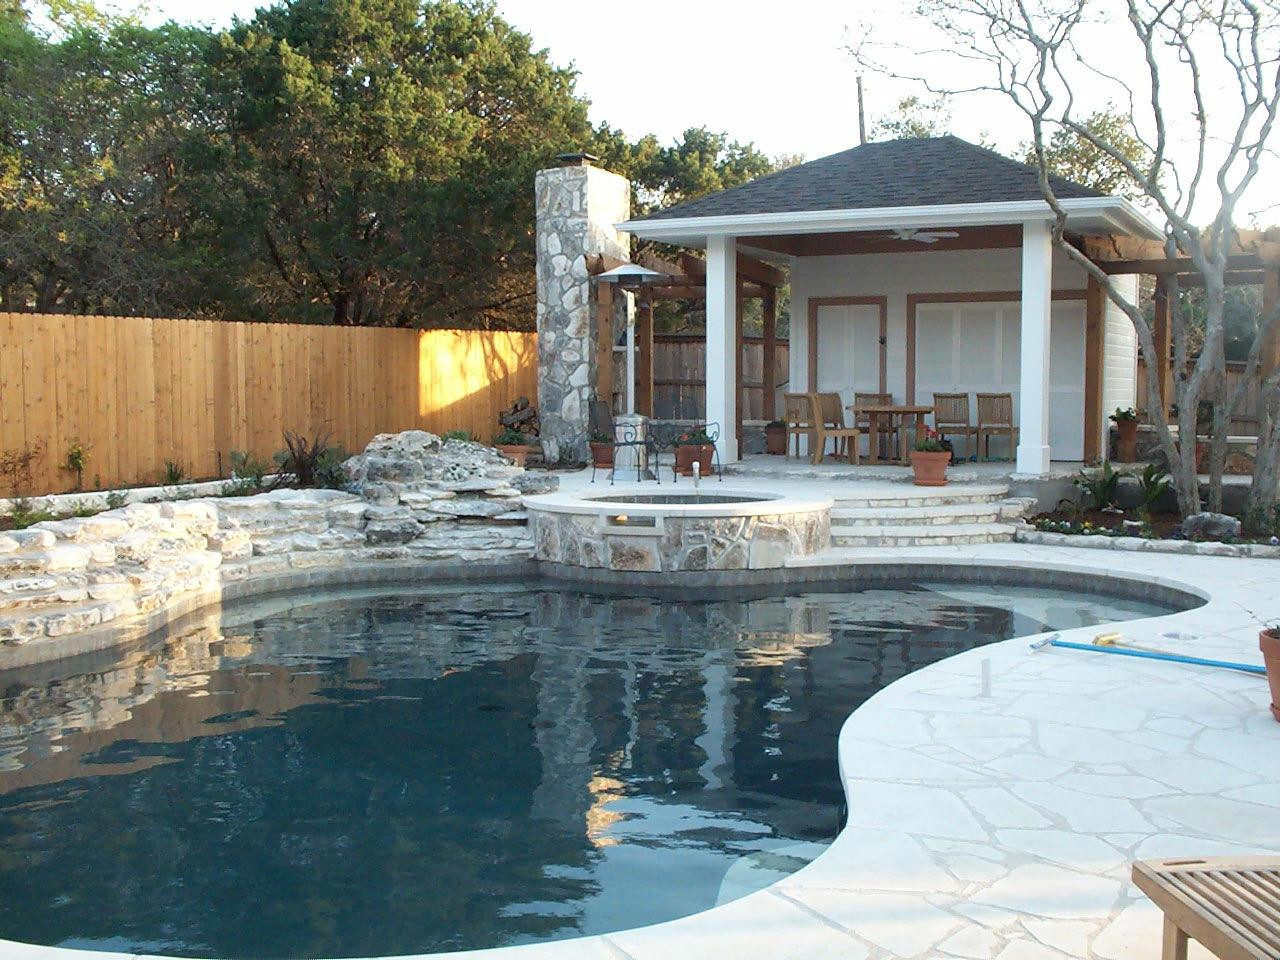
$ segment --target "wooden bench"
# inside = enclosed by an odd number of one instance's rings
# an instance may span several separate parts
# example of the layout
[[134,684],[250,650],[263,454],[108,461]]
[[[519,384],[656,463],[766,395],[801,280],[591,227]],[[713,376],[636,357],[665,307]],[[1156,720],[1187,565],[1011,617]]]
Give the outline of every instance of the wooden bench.
[[1164,912],[1163,960],[1186,960],[1188,939],[1194,939],[1222,960],[1277,960],[1280,956],[1280,857],[1217,857],[1172,859],[1137,862],[1132,867],[1132,881]]

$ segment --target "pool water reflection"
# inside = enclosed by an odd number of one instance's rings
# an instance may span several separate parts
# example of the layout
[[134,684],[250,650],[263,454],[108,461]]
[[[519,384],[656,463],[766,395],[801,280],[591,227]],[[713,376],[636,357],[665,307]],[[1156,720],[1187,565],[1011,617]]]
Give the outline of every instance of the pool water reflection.
[[962,650],[1009,636],[1163,612],[1152,605],[1042,590],[906,584],[896,588],[681,602],[590,593],[562,587],[465,586],[265,599],[202,616],[157,645],[0,675],[0,937],[65,946],[223,958],[373,956],[495,946],[616,930],[686,915],[767,885],[816,856],[839,828],[843,798],[834,759],[838,729],[856,705],[906,672]]

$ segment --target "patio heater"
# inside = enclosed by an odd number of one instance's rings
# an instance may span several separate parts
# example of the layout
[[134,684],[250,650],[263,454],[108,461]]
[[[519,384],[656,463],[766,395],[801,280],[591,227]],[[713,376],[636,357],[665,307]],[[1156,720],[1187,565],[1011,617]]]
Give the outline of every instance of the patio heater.
[[[597,280],[613,283],[623,289],[633,293],[643,286],[670,282],[670,278],[662,273],[631,262],[596,275]],[[627,415],[635,415],[635,338],[634,317],[630,317],[627,324],[625,349],[626,355],[626,385],[625,402]]]
[[[620,446],[614,455],[629,462],[615,464],[615,473],[625,469],[636,469],[638,475],[646,471],[645,455],[643,441],[647,432],[647,418],[635,413],[635,368],[636,350],[634,313],[627,319],[625,349],[626,388],[625,393],[625,414],[614,417],[617,440],[641,440],[638,446]],[[634,263],[627,263],[596,275],[597,280],[615,284],[625,291],[635,292],[644,286],[671,282],[667,275]]]

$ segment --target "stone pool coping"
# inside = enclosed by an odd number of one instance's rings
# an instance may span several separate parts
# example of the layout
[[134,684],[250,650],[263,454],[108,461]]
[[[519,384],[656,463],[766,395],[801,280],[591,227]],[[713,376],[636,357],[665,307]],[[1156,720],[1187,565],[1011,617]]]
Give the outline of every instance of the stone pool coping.
[[[1128,883],[1128,864],[1134,858],[1280,850],[1280,726],[1269,716],[1265,680],[1244,674],[1069,650],[1030,651],[1023,637],[978,648],[912,672],[855,709],[841,730],[836,752],[850,807],[850,819],[831,846],[803,870],[747,897],[678,920],[636,929],[535,945],[433,955],[484,960],[660,960],[730,954],[737,960],[940,957],[1051,960],[1089,955],[1111,960],[1159,956],[1159,915]],[[785,581],[813,582],[900,569],[925,579],[959,571],[975,582],[983,569],[1035,579],[1098,577],[1205,597],[1205,606],[1123,624],[1119,629],[1137,644],[1258,663],[1257,630],[1280,615],[1280,591],[1273,561],[1211,557],[1160,555],[993,543],[983,546],[833,551],[784,572]],[[151,955],[84,951],[0,942],[2,955],[20,960],[113,960]],[[352,570],[323,570],[309,577],[311,584],[351,581]],[[1100,627],[1064,631],[1064,638],[1087,641]],[[241,591],[267,593],[307,584],[294,583]]]
[[636,495],[690,495],[691,484],[664,488],[650,483],[616,484],[586,491],[582,487],[523,497],[525,508],[553,513],[604,516],[624,514],[635,516],[659,516],[683,518],[720,518],[805,513],[829,510],[835,505],[832,498],[782,494],[745,486],[722,486],[719,481],[703,480],[699,489],[707,496],[739,495],[767,498],[758,500],[726,503],[652,503],[610,502],[600,498]]

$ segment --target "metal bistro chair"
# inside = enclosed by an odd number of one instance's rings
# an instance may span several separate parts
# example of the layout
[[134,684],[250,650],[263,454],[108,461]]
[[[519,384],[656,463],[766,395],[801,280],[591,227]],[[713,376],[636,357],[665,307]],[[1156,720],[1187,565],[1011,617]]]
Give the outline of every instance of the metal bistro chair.
[[[609,443],[614,449],[614,460],[609,472],[609,483],[614,484],[617,470],[617,452],[619,448],[633,449],[636,453],[635,464],[637,481],[645,480],[643,464],[651,458],[654,462],[653,476],[660,482],[657,466],[657,447],[649,437],[641,437],[634,426],[628,425],[620,440],[610,405],[605,401],[593,398],[589,403],[589,429],[591,436],[600,436],[607,435],[613,438]],[[597,468],[593,456],[591,483],[595,482]]]
[[979,454],[990,460],[990,441],[992,436],[1006,435],[1009,439],[1010,459],[1014,456],[1017,444],[1019,429],[1014,424],[1012,393],[976,393],[977,423],[976,431]]
[[823,462],[827,438],[835,441],[834,454],[839,458],[842,446],[846,458],[852,465],[859,462],[858,440],[861,432],[858,427],[846,427],[840,394],[828,392],[811,395],[815,441],[810,462],[817,464]]
[[812,417],[813,415],[810,395],[806,393],[784,393],[784,417],[786,436],[786,458],[791,458],[792,438],[795,437],[795,456],[799,457],[799,440],[801,436],[808,436],[812,448],[814,440]]
[[858,412],[863,406],[888,406],[893,404],[893,395],[889,393],[874,393],[854,392],[855,426],[868,436],[868,455],[872,460],[883,459],[885,440],[892,441],[895,433],[891,418],[874,417]]
[[977,429],[970,421],[969,393],[940,393],[934,392],[934,428],[940,437],[959,436],[964,437],[966,453],[976,455],[976,445]]

